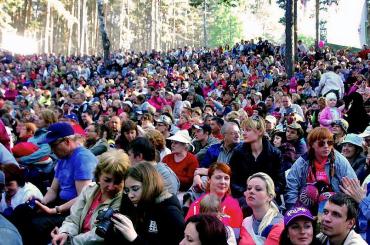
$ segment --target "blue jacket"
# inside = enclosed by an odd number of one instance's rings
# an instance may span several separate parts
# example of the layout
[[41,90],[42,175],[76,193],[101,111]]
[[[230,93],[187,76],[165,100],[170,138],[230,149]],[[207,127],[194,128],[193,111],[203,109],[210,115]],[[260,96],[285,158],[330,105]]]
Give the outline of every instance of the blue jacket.
[[[234,150],[237,146],[239,144],[235,144],[233,148],[226,152],[226,151],[222,146],[223,142],[219,143],[217,143],[210,146],[207,150],[203,158],[200,162],[200,167],[204,168],[208,168],[209,166],[217,161],[225,163],[229,163]],[[221,156],[219,155],[222,154]]]
[[[306,179],[308,174],[309,164],[308,154],[304,154],[296,160],[287,176],[287,181],[285,197],[286,208],[289,209],[297,203],[298,196],[302,188],[306,186]],[[341,192],[339,185],[341,184],[342,177],[346,176],[353,179],[358,179],[353,169],[346,158],[336,150],[334,151],[335,157],[335,172],[334,176],[331,180],[331,187],[334,192]],[[330,165],[329,160],[325,165],[325,170],[328,176],[330,176]]]
[[39,148],[38,150],[31,154],[27,156],[22,157],[19,159],[19,163],[26,165],[31,164],[36,162],[43,157],[48,156],[50,156],[51,152],[51,147],[47,144],[39,144],[39,142],[41,142],[45,139],[47,132],[48,132],[46,128],[42,128],[38,130],[37,130],[34,136],[27,140],[30,142],[36,144]]
[[370,196],[370,183],[367,183],[366,188],[367,186],[367,196],[360,202],[359,207],[358,226],[359,232],[366,241],[366,242],[370,244]]

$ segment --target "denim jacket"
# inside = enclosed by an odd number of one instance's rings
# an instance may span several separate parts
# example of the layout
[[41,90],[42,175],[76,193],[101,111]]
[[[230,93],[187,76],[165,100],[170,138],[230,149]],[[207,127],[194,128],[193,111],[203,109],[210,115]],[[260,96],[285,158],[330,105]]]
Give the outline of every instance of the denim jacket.
[[[309,165],[308,154],[306,153],[300,157],[296,160],[287,176],[285,197],[285,201],[287,209],[289,209],[294,206],[297,201],[300,192],[302,188],[306,186],[306,180],[308,173]],[[331,180],[331,186],[334,192],[339,192],[341,191],[339,186],[341,182],[342,177],[346,176],[352,179],[358,179],[353,169],[346,158],[341,154],[335,150],[335,172],[334,176]],[[328,176],[330,175],[330,165],[329,160],[325,165],[325,170]]]

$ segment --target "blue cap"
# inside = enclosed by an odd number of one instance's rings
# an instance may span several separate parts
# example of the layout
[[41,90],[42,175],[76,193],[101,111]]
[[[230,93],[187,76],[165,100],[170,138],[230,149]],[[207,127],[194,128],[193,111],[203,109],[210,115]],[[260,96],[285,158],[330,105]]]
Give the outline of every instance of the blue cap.
[[70,119],[71,119],[77,122],[79,121],[77,115],[73,113],[66,115],[63,117]]
[[63,122],[59,122],[57,123],[51,124],[48,129],[48,134],[47,132],[45,139],[40,143],[47,143],[49,144],[54,142],[58,140],[59,139],[69,136],[74,135],[74,131],[72,126],[68,123]]

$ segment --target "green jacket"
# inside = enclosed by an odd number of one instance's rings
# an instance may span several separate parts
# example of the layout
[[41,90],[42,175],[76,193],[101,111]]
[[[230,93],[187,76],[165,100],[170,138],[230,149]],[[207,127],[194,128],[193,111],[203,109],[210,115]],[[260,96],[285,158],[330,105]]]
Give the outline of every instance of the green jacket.
[[103,244],[104,240],[100,237],[95,234],[96,226],[95,221],[99,211],[105,208],[110,207],[118,211],[120,206],[122,195],[121,191],[114,199],[109,199],[99,205],[94,212],[91,217],[90,223],[91,227],[90,231],[85,233],[81,233],[82,228],[84,220],[95,196],[100,190],[99,184],[93,183],[85,187],[77,198],[76,202],[73,205],[70,210],[70,214],[64,221],[62,225],[59,230],[60,233],[66,233],[70,235],[69,244],[77,245],[96,244]]

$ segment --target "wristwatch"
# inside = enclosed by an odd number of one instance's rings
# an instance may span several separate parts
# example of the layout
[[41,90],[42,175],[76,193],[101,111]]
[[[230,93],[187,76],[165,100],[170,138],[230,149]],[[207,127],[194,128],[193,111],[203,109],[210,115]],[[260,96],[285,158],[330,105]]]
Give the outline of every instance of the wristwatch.
[[59,206],[55,206],[55,209],[57,214],[61,214],[61,211]]

